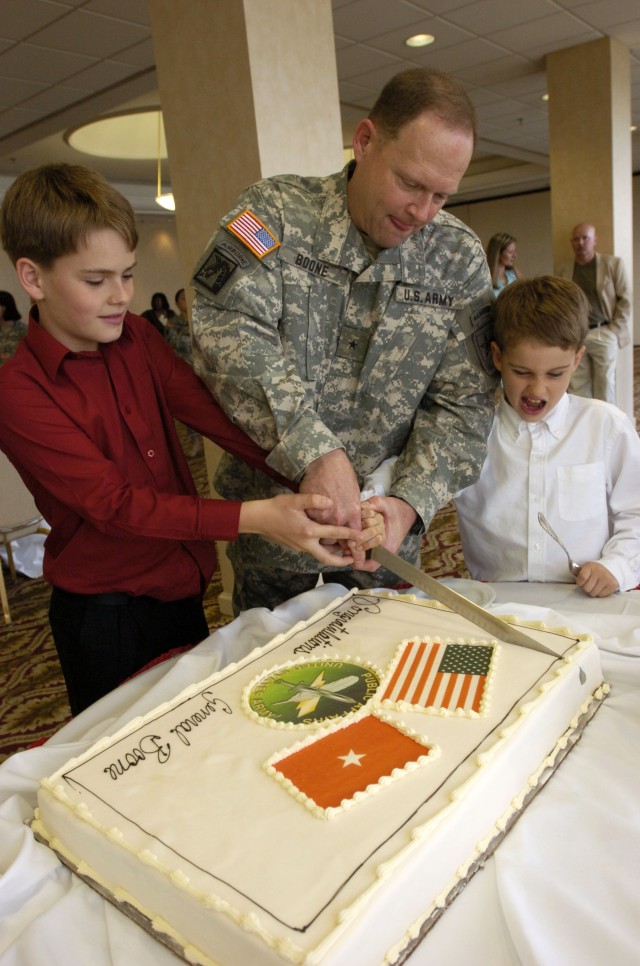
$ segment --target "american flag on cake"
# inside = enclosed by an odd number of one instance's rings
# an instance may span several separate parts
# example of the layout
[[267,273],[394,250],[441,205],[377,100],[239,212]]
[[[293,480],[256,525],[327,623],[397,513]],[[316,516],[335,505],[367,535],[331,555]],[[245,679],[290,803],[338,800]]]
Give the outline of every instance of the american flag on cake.
[[446,643],[416,638],[401,645],[398,655],[379,693],[379,700],[383,705],[397,707],[410,707],[414,710],[435,711],[473,715],[482,713],[487,690],[487,684],[497,648],[496,644],[472,644]]

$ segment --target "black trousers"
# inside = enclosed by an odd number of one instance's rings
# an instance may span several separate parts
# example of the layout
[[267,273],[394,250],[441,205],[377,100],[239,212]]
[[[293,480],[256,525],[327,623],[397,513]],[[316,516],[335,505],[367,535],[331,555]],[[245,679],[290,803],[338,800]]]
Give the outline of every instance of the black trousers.
[[169,602],[160,601],[150,597],[135,597],[121,593],[101,595],[81,595],[53,588],[50,602],[49,615],[52,633],[67,688],[71,711],[75,715],[113,689],[144,666],[172,648],[196,644],[207,637],[209,633],[201,598]]

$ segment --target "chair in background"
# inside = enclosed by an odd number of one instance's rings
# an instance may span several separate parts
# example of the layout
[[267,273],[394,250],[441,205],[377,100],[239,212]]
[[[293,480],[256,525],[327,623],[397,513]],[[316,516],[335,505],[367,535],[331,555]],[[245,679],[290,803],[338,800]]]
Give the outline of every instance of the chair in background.
[[[30,492],[13,466],[4,454],[0,451],[0,545],[6,548],[8,568],[12,579],[16,578],[16,573],[10,541],[38,533],[48,535],[49,529],[37,508]],[[12,623],[2,568],[0,562],[0,595],[5,623]]]

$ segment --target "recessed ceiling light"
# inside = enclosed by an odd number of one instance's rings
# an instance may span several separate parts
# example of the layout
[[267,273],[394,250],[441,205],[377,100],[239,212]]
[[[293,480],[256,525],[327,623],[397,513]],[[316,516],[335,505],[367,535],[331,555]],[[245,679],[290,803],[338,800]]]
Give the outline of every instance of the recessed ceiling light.
[[423,47],[434,43],[435,39],[434,35],[425,33],[420,33],[408,37],[405,41],[405,45],[411,47]]
[[549,100],[549,95],[550,94],[546,93],[541,96],[541,100],[548,102]]
[[164,136],[164,130],[161,124],[161,143],[158,147],[158,121],[162,114],[156,109],[145,108],[98,117],[65,133],[64,139],[72,148],[83,153],[98,157],[137,160],[157,158],[159,152],[162,158],[168,157]]
[[630,127],[630,131],[633,133],[634,133],[638,130],[638,126],[634,124],[633,123]]

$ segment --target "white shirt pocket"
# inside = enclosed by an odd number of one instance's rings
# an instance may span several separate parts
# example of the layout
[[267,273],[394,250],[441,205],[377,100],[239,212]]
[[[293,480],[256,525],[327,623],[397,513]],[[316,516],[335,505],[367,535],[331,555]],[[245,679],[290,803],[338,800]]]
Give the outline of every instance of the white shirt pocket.
[[606,506],[606,489],[605,468],[603,460],[592,463],[561,466],[557,467],[558,503],[560,518],[569,521],[579,521],[601,516]]

